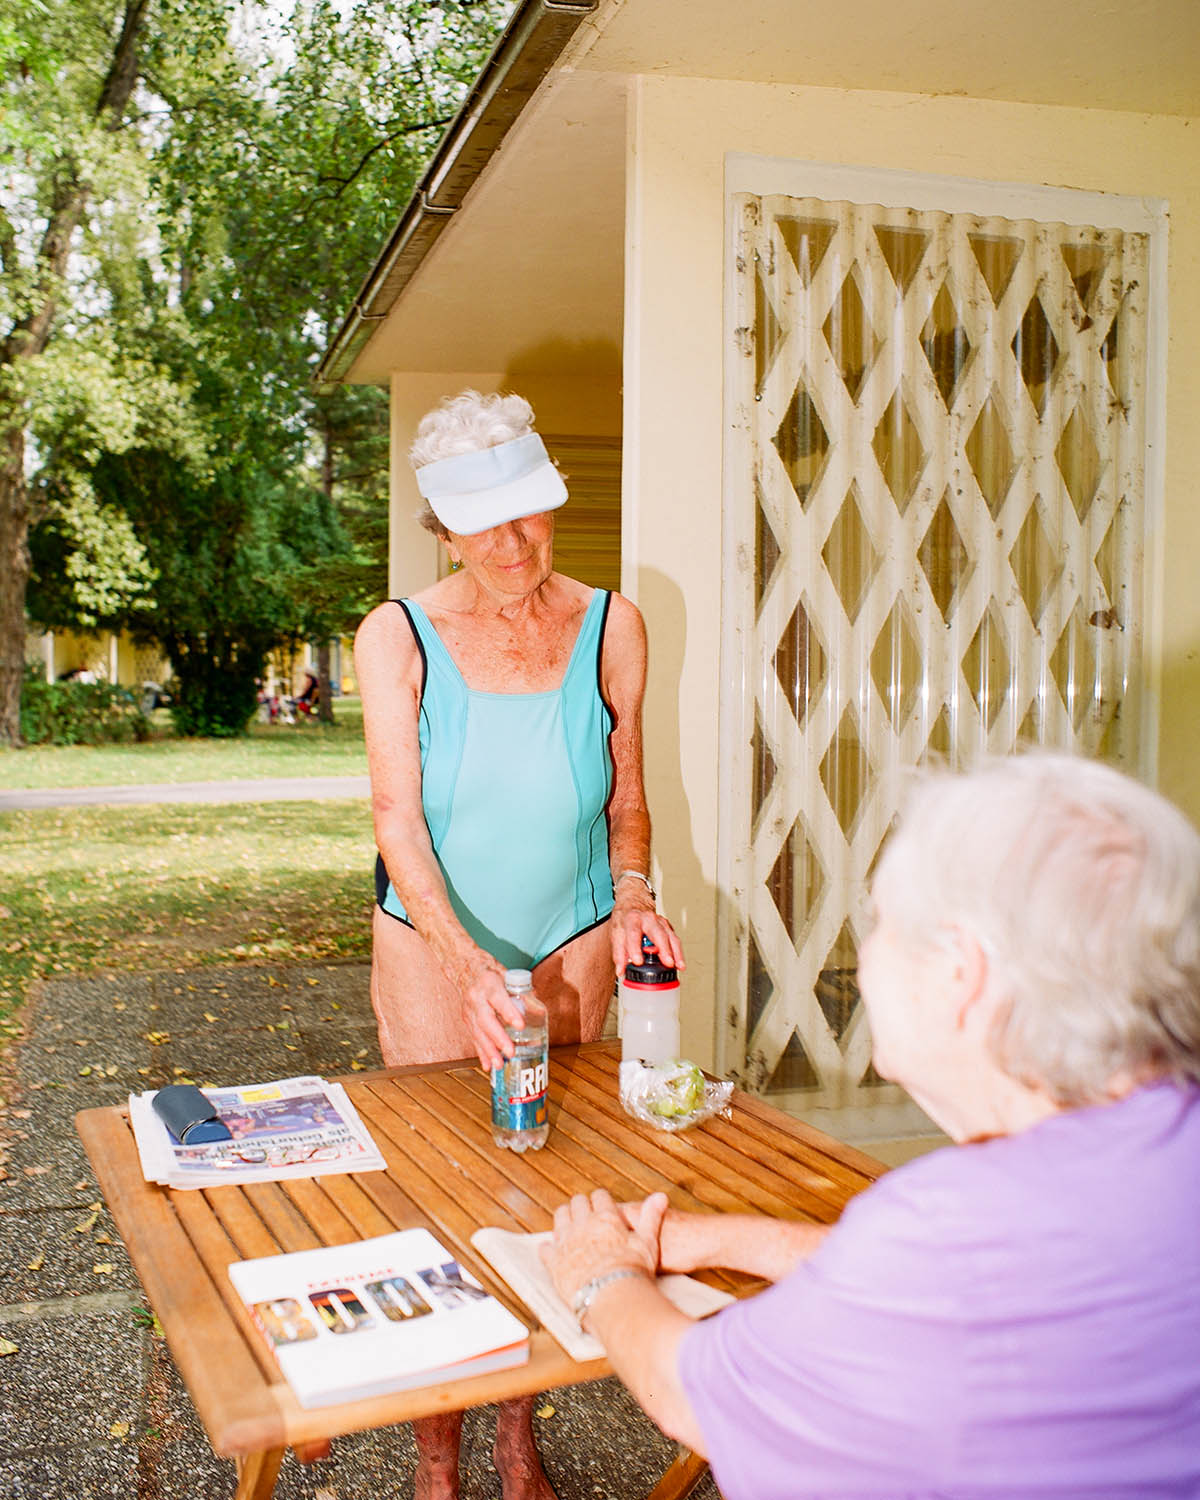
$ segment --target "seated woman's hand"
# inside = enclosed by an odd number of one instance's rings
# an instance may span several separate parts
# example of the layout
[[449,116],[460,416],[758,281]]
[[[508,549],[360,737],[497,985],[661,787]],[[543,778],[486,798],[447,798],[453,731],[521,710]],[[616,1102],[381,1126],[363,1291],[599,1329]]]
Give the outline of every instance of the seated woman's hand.
[[657,913],[653,901],[644,887],[632,880],[620,881],[614,893],[614,906],[610,920],[613,960],[619,976],[627,964],[642,962],[642,936],[648,937],[655,946],[665,964],[680,970],[686,967],[682,946],[669,921]]
[[590,1280],[611,1270],[628,1268],[645,1272],[652,1279],[656,1272],[658,1224],[667,1205],[666,1194],[653,1194],[640,1204],[618,1207],[607,1190],[597,1189],[589,1197],[579,1194],[557,1208],[554,1217],[554,1239],[542,1249],[542,1258],[560,1295],[570,1307],[578,1291]]
[[657,1255],[657,1269],[661,1272],[690,1272],[705,1266],[703,1232],[704,1222],[712,1216],[695,1214],[671,1208],[664,1193],[653,1193],[640,1202],[623,1202],[617,1205],[618,1211],[629,1228],[645,1238],[648,1224],[656,1225],[655,1247]]
[[502,1066],[506,1059],[512,1056],[515,1047],[505,1031],[506,1025],[519,1026],[524,1018],[506,989],[503,969],[492,961],[481,966],[459,983],[464,1016],[482,1066],[487,1072]]

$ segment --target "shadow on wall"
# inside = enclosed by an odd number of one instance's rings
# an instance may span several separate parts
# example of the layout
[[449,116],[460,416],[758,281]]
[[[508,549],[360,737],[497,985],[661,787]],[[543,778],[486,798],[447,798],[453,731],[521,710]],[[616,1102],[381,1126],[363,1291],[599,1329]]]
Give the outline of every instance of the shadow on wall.
[[1180,807],[1194,823],[1200,826],[1200,757],[1196,754],[1200,741],[1200,646],[1163,657],[1161,695],[1158,707],[1159,731],[1158,785],[1160,790]]
[[[681,700],[684,656],[687,643],[687,604],[677,583],[653,568],[642,568],[638,574],[638,600],[649,628],[649,664],[644,721],[647,792],[653,823],[654,856],[661,870],[665,901],[664,912],[679,932],[689,964],[681,990],[681,1046],[685,1055],[704,1066],[712,1066],[721,1005],[716,993],[718,889],[705,874],[693,837],[693,811],[685,786],[682,750],[683,725],[695,717]],[[704,676],[713,685],[712,714],[716,713],[719,664],[715,659]],[[710,805],[714,815],[719,794],[716,760],[711,768]]]
[[622,354],[618,342],[601,339],[579,340],[555,338],[523,349],[510,360],[500,383],[500,389],[525,394],[525,383],[542,390],[548,380],[565,375],[599,381],[611,381],[618,389],[622,378]]

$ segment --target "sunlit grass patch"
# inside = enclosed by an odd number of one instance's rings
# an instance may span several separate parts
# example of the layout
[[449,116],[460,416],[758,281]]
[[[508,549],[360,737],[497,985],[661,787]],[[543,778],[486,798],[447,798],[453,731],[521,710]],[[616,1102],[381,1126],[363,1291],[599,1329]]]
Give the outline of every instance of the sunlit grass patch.
[[69,972],[151,969],[244,960],[302,961],[369,957],[374,845],[366,801],[68,808],[0,814],[0,1017],[10,1017],[34,979]]

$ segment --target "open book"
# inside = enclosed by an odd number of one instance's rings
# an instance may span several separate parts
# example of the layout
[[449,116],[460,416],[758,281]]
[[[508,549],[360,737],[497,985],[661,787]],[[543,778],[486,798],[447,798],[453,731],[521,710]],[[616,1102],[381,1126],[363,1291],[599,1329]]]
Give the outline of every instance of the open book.
[[411,1229],[345,1245],[237,1262],[229,1266],[230,1279],[270,1346],[301,1407],[311,1408],[471,1376],[526,1363],[529,1355],[527,1328],[472,1278],[441,1243],[425,1229]]
[[[580,1362],[601,1358],[605,1351],[599,1341],[584,1331],[570,1309],[559,1296],[540,1257],[540,1247],[552,1238],[551,1233],[515,1233],[492,1227],[480,1229],[471,1236],[472,1244],[571,1357]],[[684,1274],[663,1274],[656,1279],[659,1290],[680,1310],[692,1318],[703,1318],[736,1299],[731,1295]]]

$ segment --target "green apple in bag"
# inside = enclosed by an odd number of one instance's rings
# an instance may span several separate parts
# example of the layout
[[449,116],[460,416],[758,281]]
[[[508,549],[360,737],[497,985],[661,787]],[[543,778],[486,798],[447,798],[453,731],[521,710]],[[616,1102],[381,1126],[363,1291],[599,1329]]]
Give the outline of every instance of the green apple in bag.
[[647,1108],[653,1113],[664,1118],[675,1118],[691,1114],[704,1102],[705,1082],[702,1072],[696,1065],[684,1061],[660,1065],[652,1096],[647,1101]]

